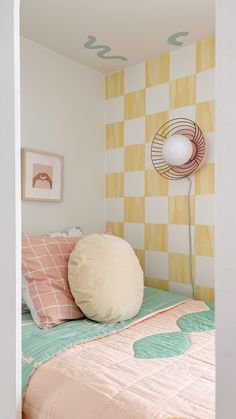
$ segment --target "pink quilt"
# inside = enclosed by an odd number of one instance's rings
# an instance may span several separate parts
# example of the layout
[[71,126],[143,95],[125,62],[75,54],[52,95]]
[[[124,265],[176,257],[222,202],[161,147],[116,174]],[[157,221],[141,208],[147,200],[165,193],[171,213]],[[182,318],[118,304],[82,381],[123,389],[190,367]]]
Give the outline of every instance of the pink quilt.
[[202,311],[208,308],[205,303],[191,300],[143,321],[115,334],[75,346],[59,354],[39,367],[31,378],[24,400],[23,409],[23,419],[211,419],[215,418],[215,374],[214,331],[189,333],[189,337],[191,344],[187,351],[181,355],[164,358],[141,359],[134,357],[133,344],[144,337],[159,333],[167,333],[171,331],[179,331],[176,321],[185,314]]

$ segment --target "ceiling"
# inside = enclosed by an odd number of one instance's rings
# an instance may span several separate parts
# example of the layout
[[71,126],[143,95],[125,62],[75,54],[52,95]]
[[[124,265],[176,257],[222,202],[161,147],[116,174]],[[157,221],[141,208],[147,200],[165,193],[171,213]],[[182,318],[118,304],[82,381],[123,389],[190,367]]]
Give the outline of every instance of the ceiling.
[[[180,47],[169,45],[168,38],[173,34],[179,32],[188,32],[188,35],[177,38],[186,46],[194,42],[214,33],[214,27],[215,19],[214,14],[215,0],[83,0],[21,0],[21,31],[22,35],[42,45],[96,70],[106,74],[143,61],[148,58]],[[90,35],[97,39],[91,39],[91,46],[100,45],[110,47],[111,51],[103,53],[104,48],[92,49],[85,48],[84,44],[88,41]],[[127,58],[127,62],[119,58],[108,59],[107,56],[121,56]]]

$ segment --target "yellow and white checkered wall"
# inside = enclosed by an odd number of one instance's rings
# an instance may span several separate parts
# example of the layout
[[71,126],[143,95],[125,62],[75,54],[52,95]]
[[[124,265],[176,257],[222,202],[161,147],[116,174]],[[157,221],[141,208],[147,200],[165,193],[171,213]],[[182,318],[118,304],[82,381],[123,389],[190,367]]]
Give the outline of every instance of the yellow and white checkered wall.
[[125,238],[134,248],[144,270],[147,285],[159,287],[163,289],[186,294],[191,294],[188,251],[189,247],[187,202],[188,180],[170,181],[159,176],[152,166],[150,154],[152,140],[157,129],[169,119],[177,117],[187,117],[196,122],[204,133],[208,146],[207,163],[192,177],[193,183],[191,200],[193,252],[193,274],[196,286],[195,298],[214,300],[214,70],[215,62],[214,53],[215,47],[214,36],[202,41],[153,58],[147,61],[106,76],[106,225],[115,234]]

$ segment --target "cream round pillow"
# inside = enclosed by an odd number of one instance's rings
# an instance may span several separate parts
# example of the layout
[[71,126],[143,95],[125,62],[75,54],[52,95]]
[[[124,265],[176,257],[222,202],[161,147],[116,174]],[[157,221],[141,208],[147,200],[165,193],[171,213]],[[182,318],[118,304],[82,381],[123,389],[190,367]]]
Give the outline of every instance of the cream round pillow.
[[139,311],[142,304],[144,287],[143,273],[139,261],[130,245],[124,240],[115,236],[107,234],[93,234],[84,237],[78,241],[70,256],[68,270],[68,277],[71,291],[76,303],[86,316],[91,319],[100,322],[117,322],[129,319],[135,316]]

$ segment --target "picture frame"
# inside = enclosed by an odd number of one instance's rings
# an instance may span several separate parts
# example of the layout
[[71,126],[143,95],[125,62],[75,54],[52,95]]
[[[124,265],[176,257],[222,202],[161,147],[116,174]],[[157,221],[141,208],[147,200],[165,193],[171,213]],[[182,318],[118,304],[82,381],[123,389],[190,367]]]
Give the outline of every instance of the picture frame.
[[64,157],[61,155],[33,149],[22,148],[21,153],[22,177],[22,200],[27,201],[47,201],[59,202],[63,200],[63,191],[64,169]]

